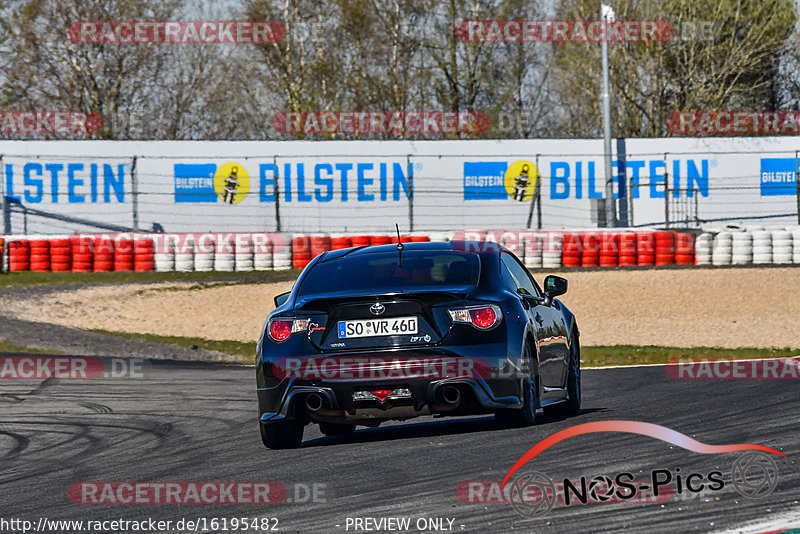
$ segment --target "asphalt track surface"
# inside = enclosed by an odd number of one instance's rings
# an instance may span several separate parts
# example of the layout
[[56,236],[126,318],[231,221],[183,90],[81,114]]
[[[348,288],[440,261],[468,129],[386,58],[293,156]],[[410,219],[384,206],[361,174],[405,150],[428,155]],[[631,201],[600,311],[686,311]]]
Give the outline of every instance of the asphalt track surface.
[[[323,438],[316,426],[308,426],[301,449],[275,452],[263,448],[257,431],[253,368],[219,364],[154,361],[142,378],[57,381],[3,380],[0,384],[0,518],[82,520],[262,517],[277,517],[281,532],[366,532],[346,527],[348,518],[411,517],[453,518],[453,532],[673,532],[760,531],[755,524],[772,518],[789,523],[800,516],[798,385],[796,380],[673,380],[662,366],[583,371],[583,413],[567,419],[543,419],[530,428],[498,428],[491,417],[452,419],[419,419],[361,430],[346,438]],[[576,424],[604,420],[637,420],[663,425],[709,444],[756,443],[779,449],[789,458],[776,457],[780,478],[773,495],[757,500],[742,498],[728,483],[722,491],[660,504],[558,504],[543,518],[525,519],[508,504],[466,504],[457,499],[456,488],[461,481],[499,480],[526,450],[543,438]],[[681,469],[681,473],[721,471],[728,473],[738,453],[700,455],[643,435],[598,433],[568,439],[546,450],[527,466],[555,479],[614,474],[625,471],[646,477],[652,469]],[[69,500],[68,487],[81,481],[278,481],[289,489],[288,501],[272,505],[78,505]],[[323,484],[325,502],[290,503],[297,484]]]

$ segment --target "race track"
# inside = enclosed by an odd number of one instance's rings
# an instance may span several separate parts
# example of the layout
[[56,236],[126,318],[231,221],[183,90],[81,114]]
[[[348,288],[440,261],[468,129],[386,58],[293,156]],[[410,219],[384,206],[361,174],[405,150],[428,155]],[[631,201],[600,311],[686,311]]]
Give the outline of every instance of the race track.
[[[724,381],[673,380],[662,367],[584,370],[584,413],[568,419],[544,419],[532,428],[500,429],[490,417],[449,420],[420,419],[361,430],[347,438],[326,438],[310,425],[300,450],[272,451],[263,448],[257,432],[253,368],[217,364],[153,361],[142,378],[57,381],[2,380],[0,392],[0,518],[82,520],[91,519],[176,520],[183,518],[277,517],[282,532],[366,532],[346,527],[348,517],[425,517],[451,518],[455,532],[715,532],[740,527],[742,532],[759,531],[751,523],[778,517],[788,529],[792,513],[799,515],[800,483],[797,404],[798,392],[796,380]],[[665,426],[709,444],[756,443],[779,449],[789,458],[776,457],[780,478],[774,494],[757,500],[743,498],[729,485],[717,492],[655,504],[558,504],[544,517],[526,520],[508,504],[467,504],[457,499],[456,488],[463,481],[498,481],[527,449],[540,440],[577,423],[616,419],[644,421]],[[615,433],[597,433],[568,439],[543,452],[527,466],[556,479],[611,475],[628,471],[644,478],[654,469],[728,473],[738,453],[703,456],[649,437]],[[289,488],[288,500],[274,505],[80,505],[69,500],[69,486],[81,481],[275,481]],[[323,488],[325,502],[291,503],[298,484]]]

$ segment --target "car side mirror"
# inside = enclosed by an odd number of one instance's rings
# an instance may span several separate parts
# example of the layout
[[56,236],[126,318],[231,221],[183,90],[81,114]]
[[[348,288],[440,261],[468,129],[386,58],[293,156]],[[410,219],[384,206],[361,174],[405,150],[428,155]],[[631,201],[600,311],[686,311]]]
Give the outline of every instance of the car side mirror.
[[549,300],[557,296],[565,294],[567,292],[568,284],[567,280],[559,276],[549,275],[544,279],[544,293]]
[[279,307],[285,303],[288,299],[291,293],[292,292],[285,292],[274,297],[274,302],[276,307]]

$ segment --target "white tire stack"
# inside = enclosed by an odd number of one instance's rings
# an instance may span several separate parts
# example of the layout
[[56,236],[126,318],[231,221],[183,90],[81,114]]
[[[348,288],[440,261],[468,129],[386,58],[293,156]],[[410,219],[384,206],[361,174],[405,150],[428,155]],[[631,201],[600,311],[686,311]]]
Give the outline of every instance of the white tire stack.
[[776,264],[788,264],[793,262],[793,236],[788,230],[772,230],[772,262]]
[[753,239],[753,264],[769,264],[773,262],[772,247],[772,232],[765,230],[752,231]]
[[267,237],[265,234],[264,239],[259,239],[261,235],[256,235],[254,239],[253,248],[253,262],[254,270],[262,271],[271,270],[273,269],[273,242],[267,241]]
[[800,228],[796,228],[791,230],[793,241],[793,263],[800,264]]
[[739,265],[749,264],[753,262],[753,235],[749,232],[732,232],[732,264]]
[[[180,272],[190,272],[194,270],[195,266],[195,247],[196,245],[193,236],[190,234],[186,234],[183,242],[178,244],[174,251],[174,270]],[[158,267],[157,262],[155,267]]]
[[175,258],[174,243],[165,239],[159,239],[154,241],[156,247],[154,255],[154,270],[157,272],[170,272],[175,270]]
[[447,232],[431,232],[427,234],[432,242],[449,242],[451,238],[451,234]]
[[235,244],[235,269],[237,272],[254,271],[254,257],[252,236],[245,234],[236,235]]
[[712,264],[716,266],[721,265],[730,265],[732,261],[732,233],[728,231],[721,231],[714,237],[712,253]]
[[542,268],[543,264],[542,235],[538,233],[531,235],[525,235],[521,245],[522,249],[521,252],[524,263],[527,268]]
[[548,269],[554,269],[562,267],[562,252],[563,234],[560,232],[545,232],[542,237],[542,267]]
[[273,244],[273,269],[276,271],[287,270],[292,268],[292,260],[291,239],[285,239],[283,244]]
[[214,240],[216,238],[211,234],[200,235],[195,244],[195,262],[194,266],[196,271],[201,272],[209,272],[214,270],[214,263],[216,244]]
[[213,270],[221,272],[231,272],[235,270],[235,243],[233,237],[227,237],[217,242],[213,257]]
[[695,255],[696,265],[710,265],[712,262],[712,253],[714,234],[708,232],[701,234],[696,238],[695,247]]

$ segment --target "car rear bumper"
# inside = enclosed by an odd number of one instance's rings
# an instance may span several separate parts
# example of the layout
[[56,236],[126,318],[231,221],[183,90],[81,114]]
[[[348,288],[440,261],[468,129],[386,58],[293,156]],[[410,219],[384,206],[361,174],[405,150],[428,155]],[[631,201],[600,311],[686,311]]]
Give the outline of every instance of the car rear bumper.
[[[340,381],[311,384],[298,380],[288,380],[281,388],[260,388],[258,392],[261,409],[261,422],[267,424],[287,419],[308,418],[313,421],[349,422],[363,424],[394,419],[404,419],[431,414],[454,415],[465,415],[490,412],[498,408],[521,408],[520,394],[516,378],[506,379],[506,383],[501,385],[495,380],[485,380],[481,378],[448,378],[434,381],[383,381],[379,383],[347,382]],[[410,398],[388,398],[383,402],[376,400],[354,400],[353,395],[356,391],[368,391],[375,388],[396,389],[408,389],[411,394]],[[306,401],[310,395],[318,395],[322,401],[322,408],[313,412],[307,408]],[[455,388],[458,392],[459,402],[447,402],[445,392],[446,388]],[[497,390],[513,394],[498,395]],[[453,394],[451,389],[449,394],[452,401]]]

